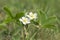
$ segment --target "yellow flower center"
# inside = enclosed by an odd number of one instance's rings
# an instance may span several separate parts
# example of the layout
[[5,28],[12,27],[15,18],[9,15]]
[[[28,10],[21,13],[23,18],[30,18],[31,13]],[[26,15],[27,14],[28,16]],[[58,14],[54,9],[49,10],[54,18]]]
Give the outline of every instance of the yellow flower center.
[[35,18],[34,17],[33,13],[31,16],[30,14],[31,18]]
[[22,20],[25,22],[27,22],[27,19]]

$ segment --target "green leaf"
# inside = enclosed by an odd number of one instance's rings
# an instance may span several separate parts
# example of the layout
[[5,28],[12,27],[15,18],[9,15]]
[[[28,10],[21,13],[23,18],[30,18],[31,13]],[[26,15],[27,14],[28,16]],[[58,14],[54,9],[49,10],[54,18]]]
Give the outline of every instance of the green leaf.
[[24,12],[19,12],[21,13],[17,13],[15,17],[15,19],[18,19],[24,16]]
[[44,28],[54,28],[55,27],[54,23],[55,24],[57,20],[58,19],[54,16],[50,17],[48,17],[48,18],[43,25]]
[[57,19],[56,17],[52,16],[53,17],[49,17],[45,22],[44,25],[47,24],[52,24],[56,23]]
[[20,18],[24,16],[24,12],[19,12],[21,13],[17,13],[15,17],[16,23],[22,27],[22,23],[19,21],[19,17]]
[[10,23],[13,19],[10,17],[9,17],[2,22],[4,23],[7,24],[5,23]]
[[6,26],[5,28],[6,24],[2,23],[0,25],[0,30],[5,29],[6,29]]
[[10,10],[6,7],[4,7],[4,9],[11,18],[13,18],[13,16]]
[[44,27],[42,28],[55,28],[56,26],[52,24],[47,24],[42,26]]
[[41,23],[43,25],[47,18],[46,14],[42,11],[40,10],[38,13],[38,17],[39,23]]
[[38,21],[31,20],[31,23],[37,25],[39,25]]
[[8,28],[4,27],[6,26],[0,25],[0,30],[2,30],[3,28],[3,30]]

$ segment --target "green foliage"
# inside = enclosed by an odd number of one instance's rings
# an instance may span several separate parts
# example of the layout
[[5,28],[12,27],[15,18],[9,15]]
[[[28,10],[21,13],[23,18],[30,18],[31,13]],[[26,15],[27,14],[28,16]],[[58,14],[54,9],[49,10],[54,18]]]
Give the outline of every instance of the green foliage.
[[47,18],[47,16],[44,12],[40,10],[38,13],[38,17],[39,23],[41,23],[42,26],[45,22]]
[[15,17],[17,19],[22,18],[20,17],[24,16],[24,12],[19,12],[21,13],[17,13]]
[[11,22],[13,19],[10,17],[7,18],[2,22],[6,24]]
[[13,18],[12,14],[8,8],[4,7],[4,9],[11,18]]
[[[0,5],[1,9],[0,7],[1,10],[3,7],[4,11],[3,9],[4,13],[6,13],[7,17],[1,22],[3,23],[0,23],[0,40],[60,40],[58,37],[60,37],[55,35],[60,35],[59,33],[60,27],[60,14],[59,16],[60,12],[59,10],[60,10],[59,4],[60,6],[59,2],[60,4],[60,1],[58,0],[24,0],[26,1],[22,0],[8,0],[10,1],[7,0],[4,1],[2,0],[0,2],[1,7]],[[23,11],[29,12],[27,11],[37,12],[37,16],[38,15],[36,20],[32,20],[30,24],[26,25],[23,25],[19,20],[19,18],[23,17],[24,15],[25,17],[25,12]],[[5,2],[6,1],[6,4]],[[5,4],[7,5],[4,5]],[[4,7],[5,6],[7,7]]]

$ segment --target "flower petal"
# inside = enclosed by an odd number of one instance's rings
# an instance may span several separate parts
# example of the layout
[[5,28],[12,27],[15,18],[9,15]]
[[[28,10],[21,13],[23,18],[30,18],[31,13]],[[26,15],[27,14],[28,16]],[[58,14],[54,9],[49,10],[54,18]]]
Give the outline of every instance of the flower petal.
[[24,17],[22,17],[22,20],[26,18]]
[[34,13],[34,16],[37,16],[37,13]]
[[22,19],[18,19],[21,21],[22,21]]
[[24,25],[28,24],[24,22],[23,22]]
[[32,11],[31,13],[30,11],[29,15],[33,15]]
[[29,24],[31,22],[26,22]]

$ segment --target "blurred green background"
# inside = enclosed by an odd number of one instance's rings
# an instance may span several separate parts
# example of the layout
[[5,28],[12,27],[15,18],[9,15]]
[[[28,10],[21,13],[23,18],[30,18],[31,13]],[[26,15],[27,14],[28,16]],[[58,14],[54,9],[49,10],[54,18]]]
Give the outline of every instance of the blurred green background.
[[[44,11],[48,16],[56,15],[57,18],[58,18],[58,22],[56,22],[58,26],[55,28],[56,30],[55,30],[54,31],[52,30],[52,32],[51,32],[51,29],[44,29],[45,28],[41,29],[41,32],[40,31],[37,33],[37,35],[35,35],[35,37],[34,37],[35,39],[34,40],[60,40],[60,0],[0,0],[0,23],[2,23],[3,20],[6,19],[6,14],[3,9],[4,7],[8,7],[11,11],[13,14],[15,16],[17,12],[17,13],[22,11],[36,11],[36,10],[41,10]],[[0,32],[0,40],[8,40],[8,37],[10,35],[6,36],[5,32],[6,33],[5,30],[2,31],[1,29],[0,29],[1,32]],[[10,39],[10,40],[22,40],[19,38],[20,37],[20,35],[17,35],[13,37],[13,39]],[[33,33],[37,30],[36,28],[33,27],[31,27],[29,30],[31,31],[34,30],[34,32]],[[13,30],[13,25],[10,25],[8,24],[8,26],[10,26],[11,29],[10,29],[10,31]],[[10,23],[10,24],[13,24],[13,23]],[[7,39],[5,39],[5,36]],[[5,34],[4,36],[3,34]],[[32,36],[33,34],[31,34]],[[15,26],[16,26],[16,23]],[[32,25],[33,26],[33,25]],[[32,29],[31,29],[32,28]],[[30,29],[31,29],[31,30]],[[4,32],[3,31],[4,31]]]
[[59,17],[60,11],[59,12],[60,8],[60,0],[0,0],[0,11],[2,11],[3,7],[7,6],[13,13],[14,14],[21,11],[25,11],[28,10],[26,11],[30,10],[34,11],[38,9],[40,9],[44,11],[44,12],[51,13],[48,15],[56,14],[59,18],[60,16]]

